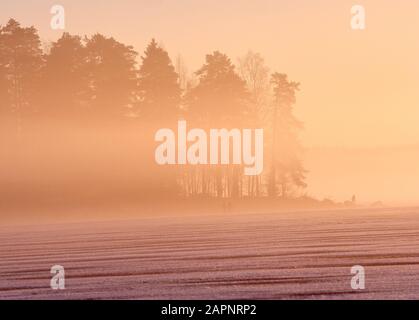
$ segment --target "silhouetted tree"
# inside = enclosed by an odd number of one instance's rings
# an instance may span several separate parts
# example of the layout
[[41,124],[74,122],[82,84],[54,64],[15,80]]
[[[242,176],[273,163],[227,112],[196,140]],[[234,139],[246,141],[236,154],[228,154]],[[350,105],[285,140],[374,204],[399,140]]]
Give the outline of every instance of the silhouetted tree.
[[178,80],[178,76],[167,52],[157,44],[153,38],[142,57],[142,64],[139,71],[140,107],[140,115],[143,119],[162,120],[162,115],[164,115],[164,120],[171,125],[179,114],[179,107],[181,99],[181,90]]
[[272,132],[271,159],[271,169],[269,174],[268,189],[269,196],[274,197],[279,195],[284,198],[288,197],[292,187],[305,187],[305,171],[298,156],[300,146],[295,132],[302,128],[302,123],[296,119],[293,113],[293,106],[296,101],[296,93],[299,89],[299,83],[289,81],[286,74],[274,73],[271,78],[271,82],[273,86],[273,91],[274,99],[272,107]]
[[[139,77],[138,85],[139,93],[139,101],[136,108],[144,135],[149,142],[154,141],[154,135],[157,130],[164,127],[168,127],[174,129],[177,127],[177,122],[179,115],[181,99],[181,90],[178,81],[178,76],[166,50],[159,46],[156,41],[152,39],[141,58],[142,62],[138,73]],[[167,196],[179,196],[178,176],[181,169],[176,166],[159,167],[157,171],[156,181],[164,181],[156,187]],[[150,145],[145,148],[150,156],[151,168],[155,163],[154,156],[155,145]]]
[[89,104],[94,117],[103,118],[115,118],[128,113],[130,108],[132,108],[136,102],[137,96],[137,80],[136,59],[137,55],[132,46],[128,46],[121,43],[112,38],[107,38],[99,33],[89,38],[85,38],[86,44],[87,66],[89,94]]
[[[199,83],[187,93],[188,117],[195,123],[205,128],[213,126],[229,128],[240,127],[244,122],[244,118],[248,110],[248,94],[245,83],[235,71],[235,67],[226,55],[217,51],[212,54],[206,56],[206,62],[196,73]],[[199,173],[195,171],[193,172],[200,175],[199,179],[195,177],[194,181],[198,181],[201,185],[201,192],[205,194],[215,194],[219,197],[239,197],[242,193],[242,167],[235,165],[227,167],[220,166],[206,170],[204,167]]]
[[242,120],[242,116],[247,112],[248,104],[248,94],[245,83],[235,71],[235,67],[227,56],[217,51],[213,52],[215,53],[206,56],[206,63],[196,72],[199,82],[195,87],[191,89],[188,95],[188,110],[191,114],[191,118],[198,119],[209,124],[213,123],[219,125],[236,125]]
[[39,82],[43,61],[41,43],[36,29],[33,27],[24,28],[16,21],[11,18],[5,26],[0,28],[0,79],[1,85],[0,94],[2,97],[1,103],[4,109],[13,113],[16,121],[16,128],[19,133],[22,129],[22,120],[24,115],[28,115],[36,111],[36,107],[39,102]]
[[[0,129],[5,132],[3,124],[5,118],[13,119],[13,128],[20,132],[26,115],[36,113],[64,121],[86,119],[106,120],[106,124],[118,122],[124,115],[135,114],[141,122],[133,121],[116,127],[118,134],[113,136],[114,130],[104,130],[113,141],[101,141],[104,150],[112,143],[128,153],[147,155],[139,159],[127,157],[119,163],[119,169],[131,179],[135,170],[125,164],[134,162],[141,169],[137,173],[138,182],[132,184],[136,194],[138,186],[143,199],[155,196],[202,196],[226,198],[235,198],[243,196],[260,197],[267,194],[272,197],[289,197],[294,191],[305,187],[305,170],[300,158],[301,148],[297,136],[303,124],[294,117],[293,110],[300,84],[288,80],[287,75],[274,72],[269,82],[269,71],[260,55],[250,52],[240,60],[238,71],[226,55],[216,51],[206,56],[205,64],[188,80],[185,64],[180,57],[172,64],[168,53],[152,39],[142,57],[141,67],[137,68],[137,52],[131,47],[100,34],[83,38],[65,33],[56,41],[44,46],[44,53],[35,27],[25,28],[12,19],[4,26],[0,26]],[[156,128],[175,127],[180,117],[187,118],[189,126],[197,126],[203,128],[264,128],[269,145],[265,153],[270,169],[267,176],[243,177],[243,168],[238,165],[171,167],[162,168],[157,166],[153,157],[155,148],[153,144]],[[68,137],[68,128],[51,133],[50,127],[41,125],[48,137],[39,134],[49,147],[61,145],[61,140]],[[132,140],[141,144],[141,150],[132,150]],[[57,122],[60,129],[61,122],[49,121],[53,127]],[[116,152],[113,159],[118,162],[119,156]],[[73,141],[77,147],[82,139]]]
[[[82,107],[87,108],[87,102],[89,90],[88,82],[86,49],[82,43],[81,37],[64,33],[61,38],[51,44],[49,53],[46,57],[46,64],[43,74],[44,94],[44,113],[55,116],[73,116],[83,114]],[[94,83],[97,81],[90,81]]]

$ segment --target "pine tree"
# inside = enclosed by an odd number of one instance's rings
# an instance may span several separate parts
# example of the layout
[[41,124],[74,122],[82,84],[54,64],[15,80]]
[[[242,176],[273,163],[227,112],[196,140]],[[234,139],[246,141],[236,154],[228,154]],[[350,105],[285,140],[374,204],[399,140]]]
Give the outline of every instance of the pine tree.
[[2,88],[0,91],[2,108],[9,112],[13,112],[16,122],[16,128],[19,133],[22,130],[24,117],[31,114],[36,111],[36,107],[39,102],[39,93],[40,77],[43,64],[43,59],[40,40],[37,31],[34,27],[23,28],[16,20],[10,19],[6,26],[0,28],[0,80]]
[[173,125],[173,122],[179,114],[179,108],[181,97],[181,91],[178,80],[178,76],[167,52],[157,44],[153,38],[142,56],[142,64],[139,71],[140,107],[140,116],[144,119],[156,121],[161,119],[164,114],[164,120]]
[[64,33],[60,39],[52,43],[49,53],[46,57],[46,65],[43,74],[43,85],[45,86],[44,113],[50,116],[61,116],[78,115],[82,113],[82,107],[85,107],[88,90],[86,56],[86,50],[82,43],[81,37]]
[[86,38],[86,47],[88,82],[90,90],[88,94],[89,101],[93,116],[97,118],[108,118],[113,119],[121,117],[129,112],[129,108],[133,107],[136,101],[137,93],[137,78],[136,59],[137,55],[132,46],[128,46],[121,43],[112,38],[107,38],[99,33],[90,38]]
[[237,126],[242,120],[247,111],[248,105],[248,94],[245,83],[235,71],[235,67],[226,55],[217,51],[212,54],[206,56],[206,63],[196,72],[199,82],[197,86],[191,89],[188,95],[188,100],[189,110],[192,117],[200,121],[204,121],[210,124]]
[[[201,127],[206,128],[234,128],[241,127],[246,121],[246,116],[248,113],[248,94],[245,83],[235,71],[235,67],[226,55],[217,51],[212,54],[206,56],[206,62],[196,73],[199,83],[189,91],[187,95],[187,103],[188,111],[191,123],[195,123]],[[236,165],[232,165],[227,167],[219,166],[192,172],[195,177],[191,179],[200,183],[201,192],[215,195],[218,197],[240,197],[242,193],[242,168]],[[200,188],[193,188],[196,190]]]

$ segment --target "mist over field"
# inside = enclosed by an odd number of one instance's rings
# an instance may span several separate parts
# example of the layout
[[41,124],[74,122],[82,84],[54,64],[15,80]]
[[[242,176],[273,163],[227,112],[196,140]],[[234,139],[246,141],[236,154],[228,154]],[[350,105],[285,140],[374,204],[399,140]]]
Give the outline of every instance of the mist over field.
[[[352,1],[262,0],[97,1],[65,0],[52,8],[49,0],[29,1],[2,1],[0,5],[0,300],[7,299],[419,299],[419,90],[419,41],[419,2],[368,0],[354,7]],[[54,291],[51,285],[51,266],[64,268],[66,287]],[[353,289],[351,267],[365,267],[366,287]],[[244,143],[244,130],[255,133],[255,139]],[[211,131],[226,133],[207,142]],[[253,155],[255,170],[247,175]]]
[[410,145],[412,146],[386,147],[322,147],[310,148],[305,151],[306,166],[309,172],[307,175],[308,193],[321,198],[324,197],[340,201],[351,198],[352,193],[356,195],[359,203],[367,206],[379,202],[387,206],[407,206],[418,205],[419,173],[417,166],[419,159],[419,145]]

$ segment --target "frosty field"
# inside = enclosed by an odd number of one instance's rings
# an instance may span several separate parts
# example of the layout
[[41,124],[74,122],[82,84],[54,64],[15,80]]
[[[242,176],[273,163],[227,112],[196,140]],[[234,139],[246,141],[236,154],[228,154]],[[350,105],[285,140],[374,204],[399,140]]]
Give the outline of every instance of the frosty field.
[[[0,299],[367,299],[394,298],[419,299],[419,208],[390,208],[386,209],[368,209],[240,214],[216,214],[197,217],[165,215],[140,217],[134,220],[55,224],[31,226],[0,226]],[[58,291],[50,289],[50,267],[57,264],[65,267],[66,290]],[[354,291],[351,287],[351,268],[355,265],[363,265],[366,271],[366,291]]]

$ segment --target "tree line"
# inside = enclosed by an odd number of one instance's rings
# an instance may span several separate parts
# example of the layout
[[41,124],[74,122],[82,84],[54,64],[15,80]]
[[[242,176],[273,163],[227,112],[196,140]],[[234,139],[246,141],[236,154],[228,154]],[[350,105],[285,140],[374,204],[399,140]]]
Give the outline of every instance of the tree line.
[[[273,198],[280,197],[287,198],[297,196],[306,187],[305,178],[306,171],[301,160],[301,147],[297,136],[303,125],[294,115],[293,110],[300,84],[289,80],[286,74],[270,71],[259,53],[248,52],[234,64],[228,56],[218,51],[206,55],[204,64],[195,72],[188,75],[184,61],[179,56],[173,64],[167,51],[152,38],[141,58],[133,47],[101,34],[86,37],[64,33],[56,42],[42,43],[35,27],[23,27],[12,18],[6,25],[0,27],[0,122],[10,126],[9,134],[18,136],[28,130],[29,123],[51,121],[57,124],[64,123],[83,126],[98,125],[136,126],[141,135],[150,139],[156,128],[175,126],[178,119],[185,119],[192,125],[202,128],[227,128],[240,127],[265,129],[265,172],[260,176],[243,176],[241,167],[237,165],[199,166],[188,166],[164,171],[165,187],[164,191],[182,197],[252,198],[269,197]],[[148,181],[138,181],[139,184],[147,185]]]

